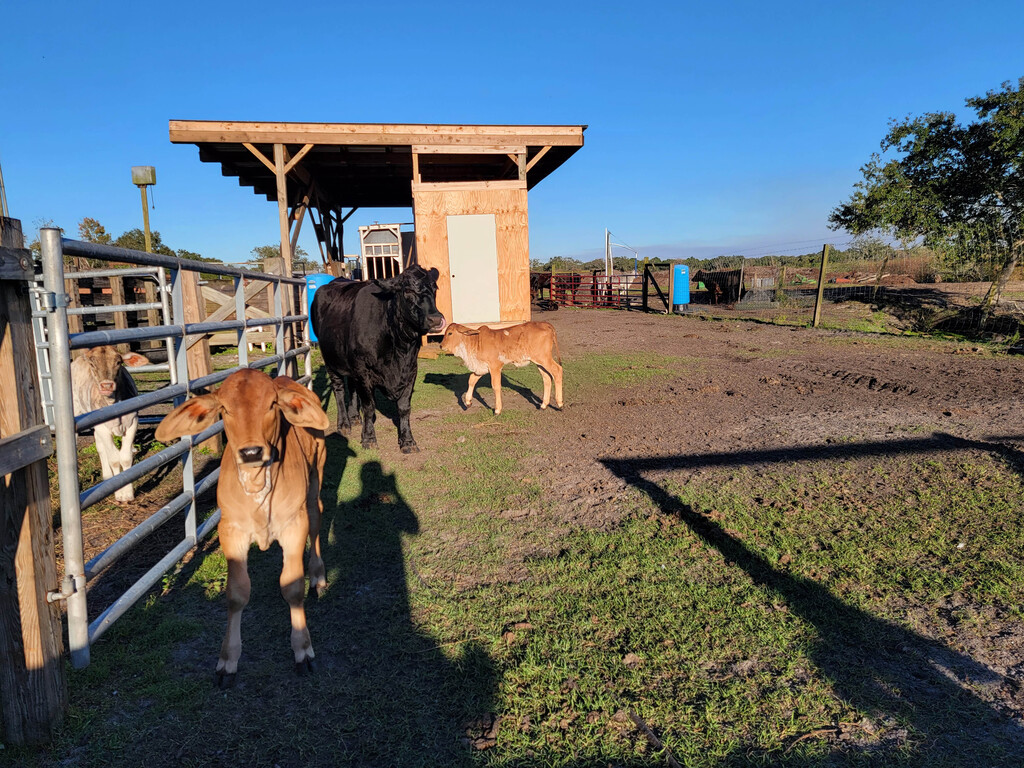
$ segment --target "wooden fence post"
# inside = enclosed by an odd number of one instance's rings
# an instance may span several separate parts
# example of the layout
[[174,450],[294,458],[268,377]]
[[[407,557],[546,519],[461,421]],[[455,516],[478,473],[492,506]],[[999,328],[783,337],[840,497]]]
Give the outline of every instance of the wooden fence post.
[[[181,270],[184,319],[186,323],[197,323],[206,320],[205,301],[202,295],[199,283],[200,274],[189,270]],[[200,342],[188,347],[186,351],[189,378],[193,379],[210,374],[213,370],[208,337],[204,336]],[[219,434],[198,446],[218,453],[221,446]]]
[[821,263],[819,275],[816,299],[813,316],[812,327],[818,327],[820,321],[827,264],[829,245],[825,244],[822,250]]
[[[123,278],[113,276],[109,278],[109,282],[111,293],[111,305],[123,305],[127,304],[125,286],[125,282]],[[113,314],[112,322],[117,330],[123,330],[128,328],[128,320],[127,313],[121,312],[117,312]],[[129,351],[129,346],[127,343],[117,344],[117,350],[123,353]],[[112,263],[108,263],[107,266],[112,268]]]
[[[53,542],[52,517],[45,455],[51,450],[50,435],[44,423],[38,384],[29,297],[25,287],[32,270],[22,279],[11,279],[6,268],[13,260],[0,257],[0,340],[0,437],[7,444],[2,451],[5,461],[18,454],[41,455],[39,459],[0,478],[0,719],[3,741],[12,744],[41,744],[49,740],[53,730],[62,722],[67,700],[60,615],[57,604],[48,602],[47,593],[58,586]],[[0,246],[11,250],[24,248],[20,221],[0,218]],[[26,430],[36,434],[25,440]]]

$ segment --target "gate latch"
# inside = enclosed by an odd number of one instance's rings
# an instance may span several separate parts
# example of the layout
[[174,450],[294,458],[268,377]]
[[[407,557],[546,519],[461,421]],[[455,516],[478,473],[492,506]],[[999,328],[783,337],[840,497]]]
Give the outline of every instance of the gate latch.
[[44,311],[52,312],[59,308],[65,308],[69,306],[70,302],[70,296],[66,293],[43,292],[40,296],[40,302]]
[[77,593],[77,587],[75,579],[70,575],[66,575],[64,579],[60,590],[54,590],[47,593],[47,603],[53,603],[65,600],[71,595]]

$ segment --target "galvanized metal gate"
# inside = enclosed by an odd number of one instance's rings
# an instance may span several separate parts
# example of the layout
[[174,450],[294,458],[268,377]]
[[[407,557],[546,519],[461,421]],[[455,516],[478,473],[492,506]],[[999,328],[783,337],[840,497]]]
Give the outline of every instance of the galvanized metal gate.
[[[75,668],[88,665],[91,645],[189,551],[216,527],[221,513],[216,509],[203,520],[197,519],[196,498],[217,484],[219,468],[196,479],[191,448],[224,431],[222,421],[131,466],[129,470],[82,490],[79,481],[77,434],[106,421],[163,402],[181,403],[191,391],[218,383],[237,370],[275,366],[279,374],[302,358],[304,374],[296,380],[309,386],[312,378],[307,313],[284,315],[288,306],[306,307],[305,280],[61,238],[59,229],[41,229],[43,282],[36,292],[35,328],[47,419],[55,433],[64,553],[64,577],[61,589],[50,594],[50,600],[67,600],[69,647]],[[150,340],[166,341],[167,363],[132,370],[167,370],[171,382],[167,386],[86,414],[74,416],[70,365],[72,350]],[[85,563],[81,511],[166,464],[179,461],[183,468],[181,493],[127,534]],[[76,313],[161,310],[163,325],[69,334],[67,297],[64,278],[105,276],[113,273],[117,276],[143,276],[157,281],[161,300],[152,304],[79,308]],[[183,539],[127,591],[92,622],[88,622],[87,583],[168,520],[185,510]],[[233,278],[236,319],[211,322],[185,322],[182,275],[189,270]],[[237,332],[238,366],[192,379],[186,355],[188,336],[233,330]],[[267,281],[273,292],[271,318],[246,319],[244,280]],[[246,339],[247,327],[276,326],[275,354],[249,363]],[[130,270],[94,270],[75,274],[64,272],[64,255],[131,264]],[[297,329],[289,349],[288,326]]]

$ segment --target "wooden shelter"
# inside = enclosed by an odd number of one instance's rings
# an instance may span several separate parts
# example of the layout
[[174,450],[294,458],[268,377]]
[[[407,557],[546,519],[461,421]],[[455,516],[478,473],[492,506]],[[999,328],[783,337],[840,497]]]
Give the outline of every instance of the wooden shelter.
[[467,323],[514,323],[530,320],[528,191],[582,147],[585,126],[533,126],[227,122],[171,120],[170,141],[197,145],[202,161],[220,164],[223,175],[238,177],[239,184],[278,202],[282,252],[288,269],[306,212],[310,215],[323,260],[332,269],[343,261],[342,236],[344,223],[356,209],[366,207],[412,207],[415,229],[416,263],[440,270],[437,306],[451,321]]

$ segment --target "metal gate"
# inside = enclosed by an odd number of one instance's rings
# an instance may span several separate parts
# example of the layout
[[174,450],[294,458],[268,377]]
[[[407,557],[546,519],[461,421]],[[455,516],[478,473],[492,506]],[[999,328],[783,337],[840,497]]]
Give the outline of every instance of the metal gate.
[[[198,521],[196,498],[216,485],[220,467],[196,479],[191,448],[224,431],[222,421],[131,466],[128,470],[82,491],[79,481],[77,434],[106,421],[162,402],[182,403],[189,392],[216,384],[240,369],[276,366],[279,374],[301,356],[305,374],[296,381],[311,386],[311,361],[306,314],[283,314],[288,307],[305,307],[305,280],[234,268],[229,266],[64,239],[57,228],[40,230],[43,276],[34,320],[45,404],[55,434],[64,552],[64,578],[60,590],[49,594],[50,601],[66,599],[71,662],[78,669],[89,664],[90,646],[170,569],[215,528],[220,518],[219,508]],[[114,272],[119,276],[146,275],[157,281],[162,296],[156,304],[81,308],[78,313],[161,309],[164,325],[69,334],[64,255],[132,264],[131,270],[100,270],[83,273],[93,277]],[[76,417],[72,411],[71,350],[152,340],[167,342],[167,363],[134,370],[168,370],[169,386]],[[182,462],[182,492],[120,539],[85,563],[81,511],[160,467],[175,461]],[[185,510],[184,538],[95,620],[88,622],[87,583],[167,521]],[[182,276],[188,271],[228,276],[233,279],[236,320],[185,322]],[[238,366],[191,379],[186,354],[188,336],[234,330],[237,334]],[[273,292],[271,318],[246,319],[244,280],[268,282]],[[275,326],[276,342],[273,355],[249,363],[246,339],[247,327]],[[288,326],[298,330],[293,334],[285,333]]]

